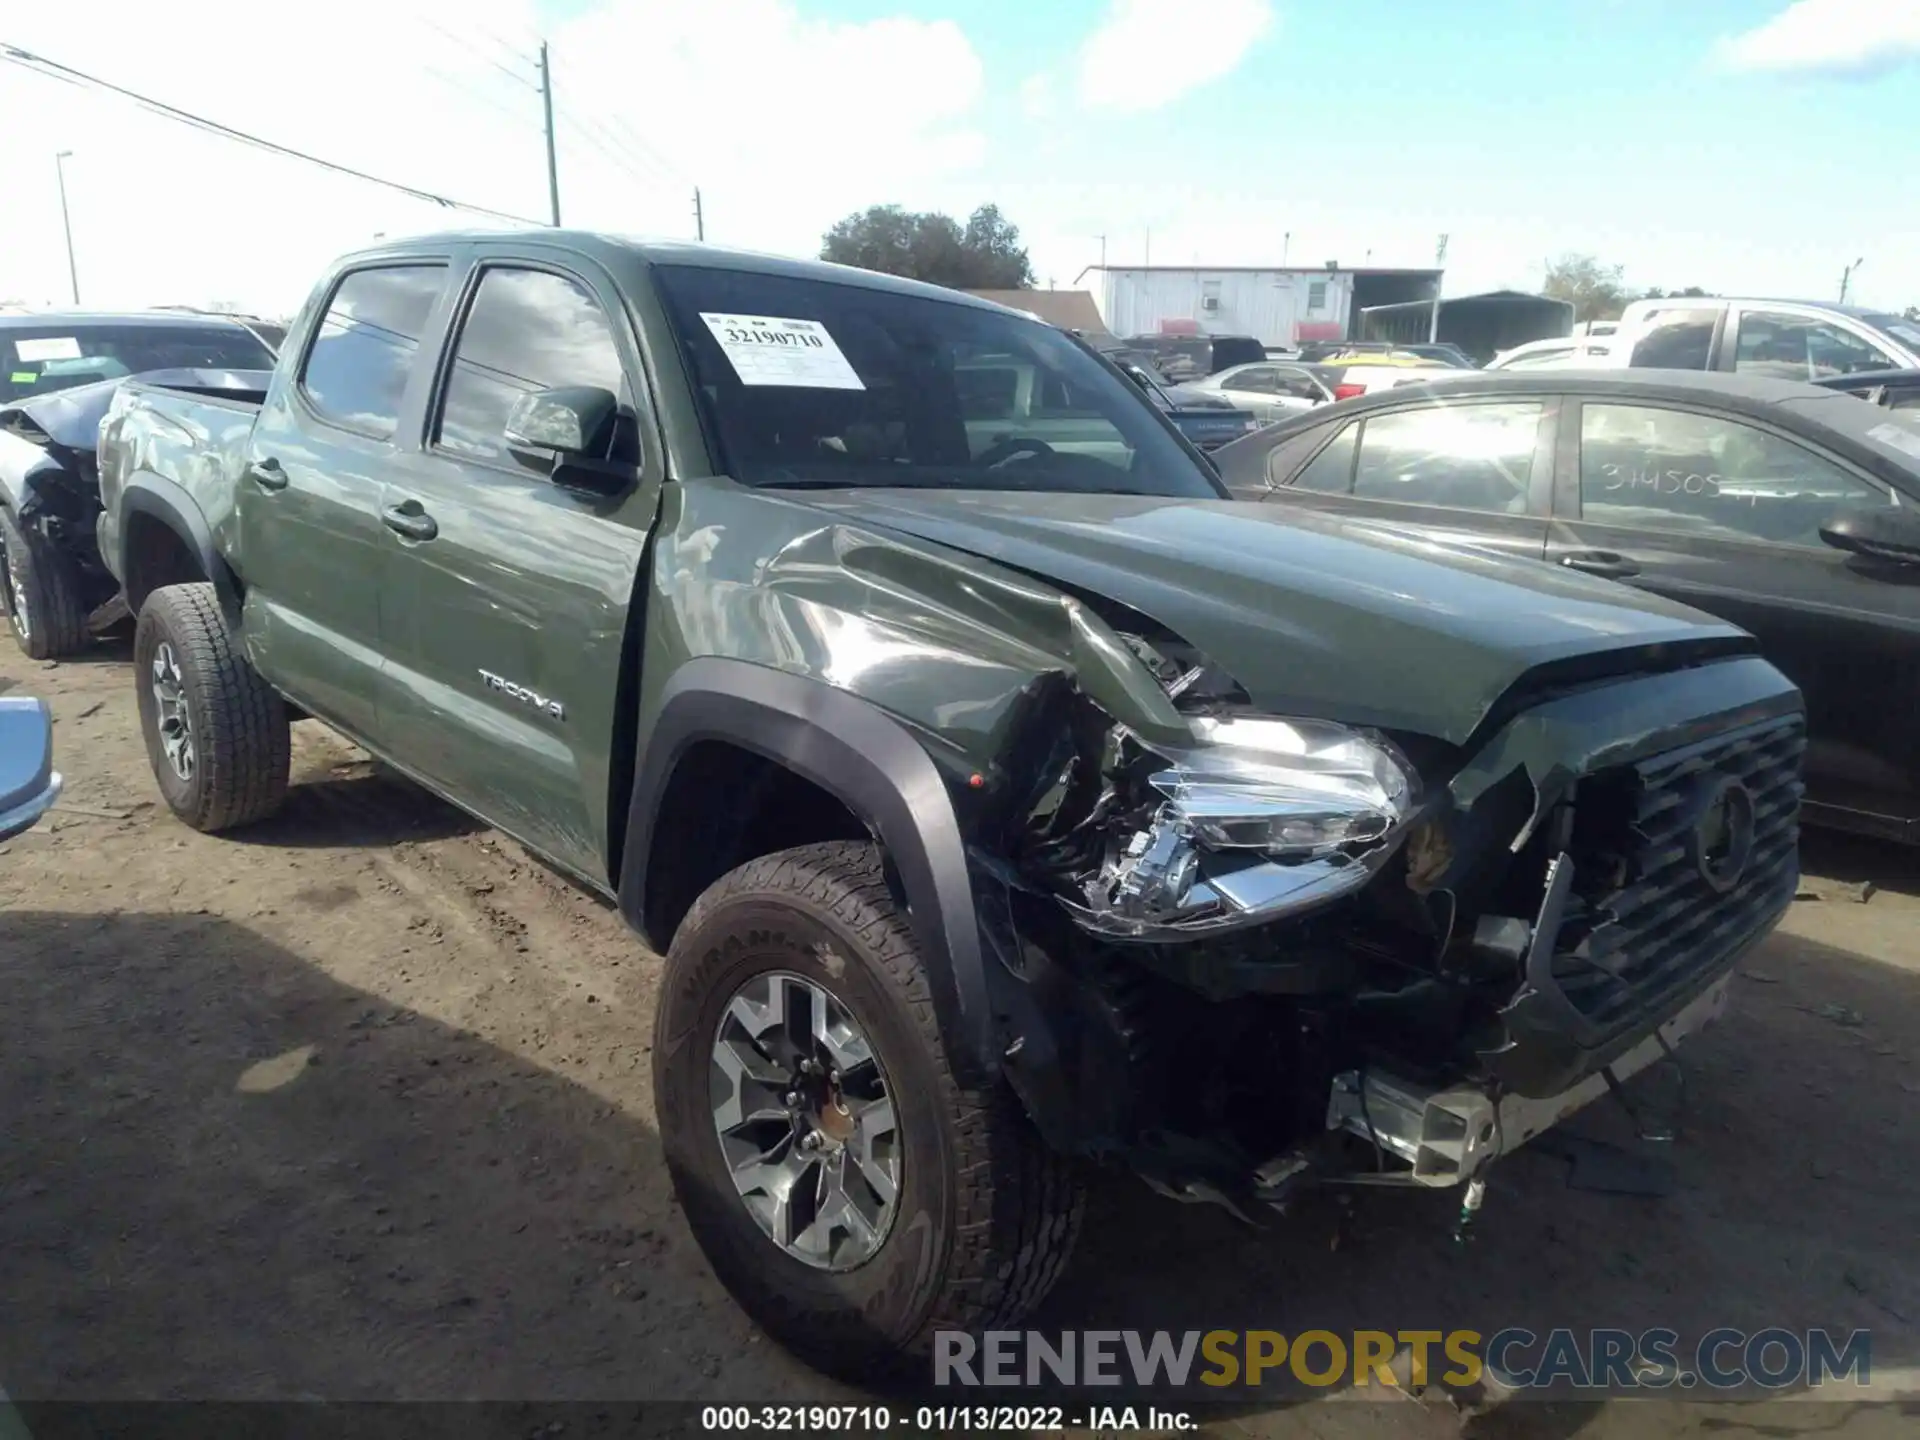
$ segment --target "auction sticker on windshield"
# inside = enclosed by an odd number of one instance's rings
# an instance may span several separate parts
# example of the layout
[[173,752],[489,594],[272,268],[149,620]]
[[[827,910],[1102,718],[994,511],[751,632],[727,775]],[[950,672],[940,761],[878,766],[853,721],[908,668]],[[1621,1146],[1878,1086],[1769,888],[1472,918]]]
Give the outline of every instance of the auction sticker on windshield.
[[72,337],[45,337],[41,338],[25,338],[14,341],[14,346],[18,360],[23,363],[59,360],[76,360],[81,358],[81,350],[77,339]]
[[866,388],[824,325],[812,320],[701,312],[701,318],[712,332],[744,385],[861,390]]

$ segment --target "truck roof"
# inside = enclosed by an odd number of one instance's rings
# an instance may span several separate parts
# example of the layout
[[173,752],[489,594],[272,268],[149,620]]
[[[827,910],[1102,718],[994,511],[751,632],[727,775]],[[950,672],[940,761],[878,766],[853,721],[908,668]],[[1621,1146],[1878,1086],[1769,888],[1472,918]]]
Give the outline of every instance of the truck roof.
[[1022,314],[1026,312],[941,286],[849,266],[688,241],[652,239],[561,228],[513,230],[471,230],[440,232],[389,242],[344,256],[341,263],[434,254],[459,245],[509,243],[516,247],[562,251],[593,259],[615,271],[633,263],[692,266],[811,279],[933,299],[997,312]]

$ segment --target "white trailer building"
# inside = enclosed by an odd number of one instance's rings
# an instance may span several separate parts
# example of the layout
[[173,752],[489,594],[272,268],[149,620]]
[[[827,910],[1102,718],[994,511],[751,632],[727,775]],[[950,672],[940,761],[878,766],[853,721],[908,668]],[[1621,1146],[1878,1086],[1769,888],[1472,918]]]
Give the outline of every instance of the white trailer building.
[[1373,268],[1349,269],[1331,263],[1317,267],[1089,267],[1075,283],[1088,282],[1109,331],[1118,336],[1165,334],[1252,336],[1269,347],[1289,347],[1308,341],[1356,338],[1361,310],[1377,306],[1433,299],[1439,291],[1441,271]]

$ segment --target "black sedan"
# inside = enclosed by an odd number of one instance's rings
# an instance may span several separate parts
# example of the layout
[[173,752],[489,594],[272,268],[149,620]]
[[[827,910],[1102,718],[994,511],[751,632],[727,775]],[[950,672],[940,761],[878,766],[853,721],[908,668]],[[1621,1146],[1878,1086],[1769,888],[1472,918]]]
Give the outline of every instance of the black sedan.
[[1309,412],[1214,452],[1224,479],[1238,498],[1311,507],[1623,580],[1728,619],[1757,635],[1770,658],[1804,690],[1810,714],[1807,820],[1920,844],[1920,415],[1883,409],[1842,392],[1796,382],[1710,372],[1491,373],[1400,388]]

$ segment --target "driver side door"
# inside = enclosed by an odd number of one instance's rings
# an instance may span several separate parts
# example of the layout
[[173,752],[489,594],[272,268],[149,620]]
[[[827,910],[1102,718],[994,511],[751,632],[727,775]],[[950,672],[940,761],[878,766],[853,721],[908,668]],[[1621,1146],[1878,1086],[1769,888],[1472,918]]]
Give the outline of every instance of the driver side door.
[[1896,834],[1920,818],[1920,745],[1913,718],[1920,712],[1920,567],[1894,565],[1835,550],[1820,540],[1819,527],[1844,507],[1894,504],[1886,486],[1795,437],[1727,414],[1672,405],[1570,400],[1559,449],[1548,559],[1618,578],[1728,620],[1757,636],[1766,656],[1805,693],[1809,719],[1808,816]]

